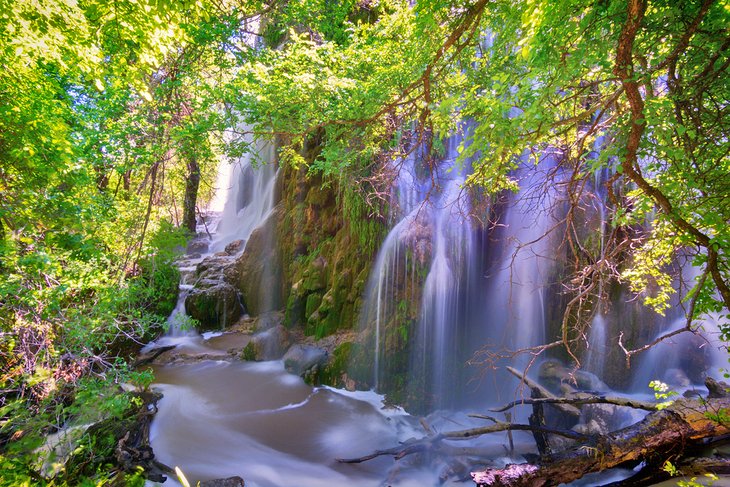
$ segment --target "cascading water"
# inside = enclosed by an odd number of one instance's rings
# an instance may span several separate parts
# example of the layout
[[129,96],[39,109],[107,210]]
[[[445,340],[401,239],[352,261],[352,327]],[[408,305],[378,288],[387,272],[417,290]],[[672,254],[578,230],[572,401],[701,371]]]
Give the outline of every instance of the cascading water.
[[[393,217],[397,222],[386,238],[380,250],[368,284],[360,327],[373,328],[374,384],[376,389],[394,392],[394,388],[400,388],[401,399],[417,408],[424,404],[439,408],[452,406],[458,383],[450,372],[455,362],[461,360],[461,337],[453,323],[458,323],[464,315],[465,300],[464,285],[469,270],[469,260],[474,257],[469,205],[461,193],[465,177],[464,170],[456,165],[460,137],[455,136],[447,140],[444,157],[432,175],[425,168],[423,155],[416,147],[407,158],[394,161],[399,173],[395,186]],[[408,357],[394,357],[393,350],[408,349]]]
[[[380,487],[392,463],[385,458],[359,466],[340,464],[333,460],[337,457],[357,456],[364,450],[382,449],[419,434],[420,424],[400,409],[383,409],[383,397],[371,392],[352,393],[324,387],[311,388],[299,377],[287,373],[281,360],[257,363],[225,360],[230,345],[225,334],[211,339],[198,337],[192,352],[203,355],[208,359],[199,363],[175,363],[155,367],[156,386],[164,395],[150,430],[150,440],[157,460],[170,466],[179,466],[189,480],[193,482],[238,475],[244,477],[247,486],[258,487],[293,485],[316,487],[327,485],[346,485],[364,487]],[[212,249],[220,248],[237,239],[247,240],[256,222],[243,221],[242,231],[227,231],[236,227],[227,222],[246,220],[250,208],[256,221],[265,221],[271,209],[246,203],[256,199],[273,201],[270,194],[248,196],[237,193],[244,188],[273,188],[273,184],[248,184],[245,166],[232,174],[241,174],[239,184],[231,184],[223,217],[219,225],[222,235],[213,235]],[[434,481],[434,470],[414,468],[393,483],[402,487],[426,485]],[[164,484],[177,484],[172,478]]]
[[[536,165],[525,158],[513,176],[520,182],[520,193],[507,196],[507,201],[490,211],[498,224],[488,232],[471,224],[467,198],[460,194],[465,175],[453,165],[459,138],[447,140],[445,157],[433,167],[434,185],[418,151],[394,163],[400,170],[395,186],[392,220],[396,223],[382,244],[367,287],[360,326],[373,331],[374,387],[416,411],[476,407],[509,399],[518,388],[515,379],[499,372],[491,383],[480,384],[468,380],[481,372],[469,369],[464,363],[484,345],[492,351],[490,365],[510,365],[523,369],[532,359],[532,354],[511,355],[510,351],[543,345],[559,328],[565,304],[560,283],[566,272],[562,236],[565,230],[567,173],[562,172],[559,152],[544,151]],[[644,308],[619,287],[605,289],[599,281],[598,296],[608,296],[609,303],[597,303],[582,357],[582,368],[624,389],[631,385],[628,374],[605,364],[623,359],[618,346],[619,331],[626,330],[628,339],[641,343],[650,340],[649,330],[668,329],[678,312],[663,320]],[[586,221],[580,230],[590,237],[596,259],[605,259],[607,182],[611,174],[605,169],[589,184],[579,213]],[[712,353],[703,359],[707,366],[724,362],[715,340]],[[596,141],[596,157],[604,141]],[[650,364],[667,362],[649,357]],[[644,372],[655,368],[642,366]]]
[[497,272],[490,281],[487,299],[490,319],[487,324],[493,343],[515,350],[531,347],[545,343],[546,325],[546,301],[545,292],[556,262],[554,239],[554,229],[560,220],[560,215],[556,215],[558,195],[554,188],[548,187],[542,189],[547,171],[555,167],[555,159],[549,155],[541,160],[537,168],[524,161],[516,176],[520,182],[520,192],[512,197],[499,223],[504,225],[501,250],[502,255],[499,260]]
[[249,140],[248,144],[252,147],[250,151],[229,165],[228,170],[229,174],[227,187],[223,187],[226,198],[210,246],[210,252],[222,251],[228,243],[237,240],[242,240],[241,252],[245,248],[245,244],[252,232],[266,221],[274,208],[275,186],[277,171],[274,154],[273,144],[265,142],[253,142]]
[[236,160],[230,161],[223,158],[219,163],[215,194],[198,223],[197,236],[189,245],[188,252],[177,261],[181,276],[177,304],[168,319],[168,331],[167,335],[146,346],[144,351],[160,346],[175,345],[193,347],[200,337],[191,327],[186,311],[186,300],[189,293],[195,289],[198,265],[234,241],[240,241],[236,251],[226,258],[233,258],[245,250],[245,245],[252,232],[263,224],[271,215],[274,205],[275,182],[277,175],[273,148],[270,143],[253,142],[250,138],[246,141],[253,149]]
[[[682,391],[689,388],[702,387],[706,376],[722,377],[722,367],[727,366],[728,354],[721,344],[720,331],[720,323],[726,323],[722,317],[716,314],[711,314],[697,317],[691,326],[695,333],[682,333],[662,341],[637,358],[637,368],[631,386],[634,391],[645,391],[650,381],[658,380],[667,383],[671,389]],[[669,333],[686,327],[685,306],[675,299],[673,310],[651,341]],[[699,270],[686,262],[678,279],[683,287],[692,287],[699,279]]]
[[[474,391],[475,386],[465,384],[473,373],[464,364],[480,345],[487,343],[503,348],[517,349],[542,344],[545,336],[544,290],[555,260],[549,234],[557,219],[548,215],[555,205],[556,193],[550,190],[541,200],[526,197],[544,174],[528,168],[521,172],[524,189],[507,208],[500,222],[506,228],[500,238],[509,244],[502,247],[491,275],[487,279],[483,248],[477,245],[479,230],[471,224],[471,211],[463,189],[464,173],[454,166],[460,138],[452,137],[446,142],[446,155],[435,172],[438,187],[432,187],[428,176],[421,181],[412,175],[419,173],[419,157],[412,157],[400,162],[401,172],[396,184],[399,206],[408,210],[387,236],[376,260],[366,294],[361,326],[374,327],[375,387],[399,398],[415,409],[454,408],[477,402],[481,405],[496,400],[493,390]],[[400,348],[406,348],[411,357],[407,364],[391,356]],[[417,313],[400,303],[421,303]],[[548,157],[540,167],[552,167],[554,160]]]

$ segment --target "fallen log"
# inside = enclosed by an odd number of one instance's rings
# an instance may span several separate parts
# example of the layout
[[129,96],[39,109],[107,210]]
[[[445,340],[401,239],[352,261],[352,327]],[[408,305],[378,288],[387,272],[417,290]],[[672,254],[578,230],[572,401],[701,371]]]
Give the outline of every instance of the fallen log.
[[[553,400],[560,399],[553,394],[544,387],[528,377],[523,373],[512,367],[508,366],[506,370],[519,379],[531,389],[533,395],[532,399],[540,398]],[[572,405],[557,401],[551,405],[563,413],[573,417],[580,417],[580,409]]]
[[602,471],[628,462],[644,460],[655,461],[659,458],[680,457],[688,447],[695,446],[703,440],[730,434],[730,397],[714,399],[678,400],[665,409],[651,413],[643,420],[631,426],[595,439],[587,443],[544,458],[537,464],[513,464],[501,469],[491,469],[471,474],[478,487],[549,487],[576,480],[589,473]]

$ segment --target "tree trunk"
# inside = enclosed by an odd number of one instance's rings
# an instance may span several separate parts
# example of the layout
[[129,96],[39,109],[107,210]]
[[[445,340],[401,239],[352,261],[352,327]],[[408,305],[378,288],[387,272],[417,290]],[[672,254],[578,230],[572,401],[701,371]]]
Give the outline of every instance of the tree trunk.
[[730,434],[730,421],[727,414],[730,409],[730,397],[714,399],[679,400],[666,409],[649,414],[643,421],[600,438],[592,444],[579,446],[546,458],[539,464],[512,464],[503,469],[489,469],[485,471],[472,473],[472,477],[479,487],[549,487],[576,480],[589,473],[602,471],[628,462],[680,456],[688,447],[695,446],[703,440]]
[[197,198],[200,181],[200,168],[195,157],[191,156],[187,161],[188,175],[186,181],[184,199],[183,224],[193,235],[196,231],[196,212]]

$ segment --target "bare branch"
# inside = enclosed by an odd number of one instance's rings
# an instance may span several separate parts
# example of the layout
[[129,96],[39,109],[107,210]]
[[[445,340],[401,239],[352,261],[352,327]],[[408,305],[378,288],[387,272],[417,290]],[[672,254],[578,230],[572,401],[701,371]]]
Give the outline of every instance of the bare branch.
[[526,398],[511,402],[498,408],[493,408],[489,411],[496,412],[503,412],[519,405],[548,404],[566,404],[575,405],[598,404],[608,404],[652,411],[657,410],[657,405],[652,403],[619,397],[601,396],[588,396],[586,397],[563,397],[541,398],[530,399]]

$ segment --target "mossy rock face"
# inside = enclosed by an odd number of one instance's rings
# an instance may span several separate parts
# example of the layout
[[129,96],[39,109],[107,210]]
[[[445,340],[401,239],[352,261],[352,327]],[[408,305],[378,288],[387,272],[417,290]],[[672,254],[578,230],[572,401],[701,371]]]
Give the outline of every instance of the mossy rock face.
[[347,375],[351,351],[353,346],[353,342],[346,342],[339,345],[333,352],[329,360],[320,373],[320,378],[322,382],[337,387],[346,387]]
[[306,302],[305,313],[307,317],[311,316],[320,306],[322,302],[322,296],[317,293],[313,293],[309,295],[308,294]]
[[373,380],[374,365],[373,352],[371,348],[361,343],[352,343],[350,347],[342,351],[343,355],[347,351],[347,362],[342,365],[346,368],[348,377],[354,382],[355,386],[358,390],[366,390],[374,387]]
[[321,370],[319,377],[321,383],[351,390],[367,390],[373,387],[371,382],[373,371],[373,365],[372,356],[362,344],[350,341],[346,341],[337,346],[331,354],[327,363]]
[[284,324],[289,328],[300,325],[305,321],[306,300],[294,293],[291,293],[287,300],[285,311]]
[[[282,215],[277,232],[281,250],[284,281],[285,310],[287,327],[304,325],[306,334],[322,337],[342,329],[357,327],[359,308],[376,245],[368,246],[371,250],[364,251],[361,237],[353,233],[356,229],[343,207],[345,203],[338,181],[329,181],[325,184],[320,176],[309,177],[305,171],[284,167],[283,171],[282,190]],[[374,234],[373,238],[379,241],[381,236]]]
[[249,342],[244,348],[241,353],[241,359],[247,361],[257,361],[255,347],[253,343]]

